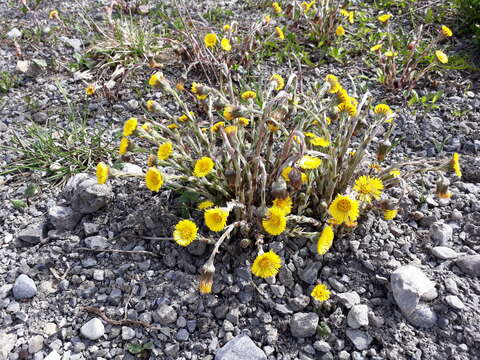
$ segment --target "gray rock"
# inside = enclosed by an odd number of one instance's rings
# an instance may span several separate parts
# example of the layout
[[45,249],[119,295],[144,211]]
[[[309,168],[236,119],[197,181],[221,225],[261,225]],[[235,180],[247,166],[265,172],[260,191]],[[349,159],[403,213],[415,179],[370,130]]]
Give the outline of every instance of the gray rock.
[[13,28],[6,34],[9,39],[12,40],[19,38],[22,36],[22,32],[18,29],[17,28]]
[[215,356],[215,360],[267,360],[265,353],[258,347],[255,344],[248,335],[244,334],[240,334],[228,342],[221,348],[217,352]]
[[358,329],[362,326],[368,326],[369,322],[368,315],[368,306],[364,304],[360,304],[362,305],[354,305],[350,310],[347,317],[347,322],[350,327],[354,329]]
[[360,297],[358,293],[353,291],[351,292],[340,293],[336,295],[340,302],[348,309],[352,308],[351,307],[360,303]]
[[121,336],[123,340],[130,340],[134,338],[135,336],[135,330],[131,328],[126,326],[122,326],[121,332]]
[[319,316],[315,313],[297,313],[293,315],[293,316],[290,322],[290,330],[293,336],[300,338],[309,337],[315,335],[316,331],[319,321]]
[[317,351],[325,353],[331,351],[331,346],[326,341],[322,341],[318,340],[314,342],[313,346]]
[[207,245],[206,242],[202,241],[194,241],[187,247],[187,251],[191,254],[197,256],[201,256],[205,253]]
[[480,278],[480,255],[467,255],[461,257],[457,259],[455,263],[459,267],[461,271],[469,275],[475,276],[479,276]]
[[13,295],[16,300],[22,299],[26,299],[34,297],[37,293],[37,288],[34,281],[31,278],[24,274],[20,274],[22,275],[18,276],[13,287]]
[[104,279],[104,270],[99,269],[95,269],[93,272],[93,279],[97,281],[103,281]]
[[168,325],[175,322],[177,319],[177,313],[173,307],[169,305],[165,304],[161,304],[158,308],[153,314],[153,316],[154,320],[158,322],[162,325]]
[[313,262],[309,264],[301,271],[300,270],[299,276],[303,281],[310,285],[313,285],[318,279],[318,272],[321,267],[321,263],[319,262]]
[[350,359],[350,355],[347,351],[343,350],[338,354],[338,356],[339,360],[348,360]]
[[32,336],[28,341],[28,350],[30,354],[34,354],[38,352],[43,349],[44,345],[44,340],[43,336],[39,335],[34,335],[36,336]]
[[6,332],[0,331],[0,359],[7,359],[10,352],[14,349],[17,338],[17,336],[15,333],[11,333],[7,334]]
[[446,290],[452,294],[457,295],[459,292],[457,284],[453,278],[446,278],[444,281],[446,289]]
[[188,341],[189,337],[189,333],[187,329],[183,328],[179,330],[178,331],[176,335],[176,339],[179,341]]
[[76,52],[80,53],[82,49],[82,41],[79,39],[72,38],[68,38],[63,36],[60,36],[59,39],[73,48],[75,52]]
[[435,222],[430,226],[430,230],[429,231],[431,239],[435,241],[438,245],[446,245],[452,238],[453,234],[453,230],[451,226],[442,222]]
[[418,305],[414,311],[407,315],[406,313],[405,315],[407,319],[413,326],[423,328],[429,328],[433,327],[436,323],[438,318],[437,314],[426,305],[422,304],[423,305]]
[[139,104],[137,100],[133,99],[132,99],[127,102],[128,108],[132,111],[136,110],[138,108]]
[[179,351],[179,344],[167,344],[164,349],[165,354],[175,359]]
[[[58,353],[56,350],[52,350],[43,360],[59,360],[63,358],[58,354]],[[69,355],[68,358],[65,354],[67,353],[64,353],[64,360],[72,359]]]
[[49,216],[50,220],[54,227],[58,230],[73,230],[83,216],[69,207],[59,206],[54,206],[49,209]]
[[93,249],[103,249],[107,248],[108,241],[105,237],[101,236],[92,236],[84,239],[84,240],[86,247]]
[[43,238],[43,232],[44,224],[35,224],[37,225],[32,225],[21,231],[20,232],[17,236],[18,239],[33,245],[39,244]]
[[367,349],[373,340],[373,338],[366,332],[360,330],[348,329],[347,328],[346,333],[346,334],[357,350],[361,351]]
[[438,247],[433,247],[431,250],[432,255],[433,255],[438,258],[444,260],[456,258],[458,255],[456,251],[450,248],[442,246],[436,246]]
[[432,281],[430,281],[420,269],[412,265],[406,265],[393,272],[391,276],[391,286],[394,298],[397,304],[405,315],[411,314],[416,308],[420,300],[431,300],[437,297],[438,295],[435,285]]
[[445,302],[453,308],[457,310],[461,310],[465,308],[465,306],[464,304],[457,296],[453,295],[447,295],[445,298]]
[[83,325],[80,330],[81,333],[84,337],[93,341],[98,339],[104,335],[105,334],[105,330],[104,326],[102,322],[99,318],[92,318],[92,319]]
[[99,225],[94,223],[84,222],[86,223],[83,223],[84,232],[86,236],[91,236],[97,234],[99,230]]
[[24,74],[29,77],[36,77],[42,73],[42,67],[37,64],[36,62],[28,60],[24,61],[23,60],[19,60],[18,62],[17,60],[16,71],[17,71]]
[[288,300],[288,305],[291,310],[295,312],[297,312],[303,310],[310,302],[310,297],[309,297],[305,295],[300,295],[296,297]]
[[127,174],[132,175],[136,175],[140,176],[144,175],[144,173],[141,167],[135,164],[129,163],[124,163],[121,171]]
[[48,115],[46,113],[42,112],[37,112],[32,115],[32,117],[33,121],[39,124],[44,124],[46,123],[48,119]]
[[79,182],[74,191],[72,196],[71,205],[74,210],[82,214],[88,214],[96,212],[102,208],[112,199],[113,195],[111,188],[108,184],[98,184],[96,180],[97,179],[89,178],[80,182]]

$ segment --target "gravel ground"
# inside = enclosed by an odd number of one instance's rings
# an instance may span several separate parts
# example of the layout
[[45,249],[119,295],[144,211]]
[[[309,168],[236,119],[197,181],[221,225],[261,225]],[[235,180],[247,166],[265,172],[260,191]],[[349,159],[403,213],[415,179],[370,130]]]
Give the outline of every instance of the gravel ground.
[[[269,244],[286,262],[277,277],[266,281],[251,277],[250,266],[256,250],[226,245],[218,257],[212,295],[202,296],[197,292],[199,271],[211,251],[203,242],[184,249],[168,242],[148,240],[143,236],[168,236],[182,209],[176,196],[167,190],[154,196],[144,190],[140,181],[109,181],[109,185],[95,187],[84,173],[59,186],[46,187],[41,172],[0,176],[0,325],[0,359],[120,359],[139,358],[162,359],[303,359],[396,359],[480,359],[480,85],[478,74],[455,70],[436,75],[436,83],[427,80],[416,89],[421,95],[441,90],[445,92],[434,108],[420,105],[409,108],[402,94],[363,80],[374,74],[353,58],[345,67],[335,63],[318,66],[321,74],[333,73],[343,78],[362,74],[356,85],[367,85],[377,99],[387,99],[399,115],[394,137],[403,140],[395,149],[394,158],[451,156],[452,151],[462,154],[463,178],[451,181],[452,199],[440,200],[432,196],[436,179],[430,175],[415,178],[397,219],[387,222],[368,214],[357,228],[336,241],[332,250],[324,256],[317,256],[315,246],[304,239],[278,240]],[[128,117],[141,114],[142,93],[131,89],[141,89],[150,69],[144,67],[128,80],[114,101],[99,95],[88,99],[84,94],[85,82],[75,79],[69,67],[90,43],[78,14],[85,10],[101,24],[105,20],[102,2],[81,0],[73,2],[40,2],[34,12],[22,13],[17,2],[0,3],[0,70],[16,82],[0,99],[0,144],[9,146],[13,132],[25,134],[25,127],[34,123],[45,127],[53,123],[66,127],[69,105],[81,108],[89,126],[105,129],[105,143],[118,140],[118,126]],[[334,295],[323,305],[315,304],[309,295],[318,277],[328,284]],[[30,182],[38,183],[42,190],[25,209],[17,209],[10,201],[21,197]],[[48,64],[26,75],[16,69],[18,60],[44,59]],[[253,10],[243,10],[241,1],[215,4],[234,10],[234,16],[243,25]],[[275,70],[286,75],[288,66],[269,62],[254,70],[254,76]],[[468,38],[453,39],[451,52],[472,48]],[[51,9],[58,9],[67,29],[47,19]],[[15,152],[1,150],[0,169],[16,158]],[[192,5],[192,13],[205,11],[212,3],[202,2]],[[305,84],[317,77],[311,68],[302,69]],[[165,71],[173,82],[181,69],[174,67]],[[121,250],[117,252],[97,251],[104,248]],[[14,42],[21,48],[22,59],[18,55]],[[139,170],[130,164],[129,171]]]

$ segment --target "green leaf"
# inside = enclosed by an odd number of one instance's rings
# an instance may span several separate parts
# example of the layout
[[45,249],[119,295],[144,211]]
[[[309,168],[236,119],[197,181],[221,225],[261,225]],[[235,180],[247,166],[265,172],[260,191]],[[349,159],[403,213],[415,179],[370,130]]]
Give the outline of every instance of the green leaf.
[[128,344],[127,347],[127,351],[128,351],[132,354],[137,354],[141,353],[144,349],[142,345],[140,344]]
[[22,200],[16,199],[12,199],[14,200],[11,200],[12,205],[17,209],[25,209],[27,206],[26,202]]
[[24,193],[24,194],[26,198],[30,198],[38,194],[39,190],[38,186],[37,186],[34,184],[29,184],[26,189]]

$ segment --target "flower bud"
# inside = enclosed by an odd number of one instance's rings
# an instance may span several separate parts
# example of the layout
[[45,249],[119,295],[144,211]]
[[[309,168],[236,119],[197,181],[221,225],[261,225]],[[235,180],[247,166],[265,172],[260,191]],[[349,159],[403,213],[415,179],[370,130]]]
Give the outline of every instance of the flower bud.
[[233,188],[235,186],[236,174],[235,170],[231,169],[227,169],[225,172],[225,177],[228,185]]
[[240,241],[240,247],[242,248],[246,248],[250,246],[251,244],[251,240],[247,238],[245,238]]
[[212,263],[209,261],[202,267],[202,273],[200,279],[199,286],[199,290],[201,294],[207,294],[211,293],[213,282],[213,277],[215,272],[215,268]]
[[442,176],[441,176],[437,182],[436,185],[436,195],[440,198],[445,198],[443,199],[449,198],[452,196],[451,192],[449,190],[450,181]]
[[303,182],[302,181],[302,172],[298,169],[294,167],[290,172],[289,171],[288,177],[293,188],[297,190],[301,188]]
[[280,177],[272,184],[271,193],[271,194],[273,198],[279,198],[283,199],[287,197],[288,196],[287,187],[286,181],[281,177]]
[[383,142],[379,143],[377,151],[377,160],[381,162],[382,161],[384,160],[390,149],[392,145],[390,141],[387,139],[386,138]]

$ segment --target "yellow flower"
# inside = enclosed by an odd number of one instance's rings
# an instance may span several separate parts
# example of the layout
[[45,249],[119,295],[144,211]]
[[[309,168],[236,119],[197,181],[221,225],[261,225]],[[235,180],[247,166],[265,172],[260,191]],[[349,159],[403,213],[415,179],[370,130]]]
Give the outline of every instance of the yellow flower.
[[127,137],[123,137],[120,142],[119,150],[119,154],[122,155],[123,155],[128,151],[129,145],[129,141]]
[[225,51],[231,51],[232,47],[229,39],[227,38],[223,38],[221,41],[221,48]]
[[460,164],[460,156],[458,153],[454,153],[452,158],[450,162],[450,166],[451,168],[455,173],[457,177],[461,177],[462,175]]
[[234,125],[230,125],[225,127],[225,131],[227,134],[231,134],[235,133],[238,129],[238,127]]
[[284,40],[285,38],[285,36],[282,29],[276,25],[275,30],[279,39],[280,40]]
[[440,50],[436,50],[435,53],[436,57],[438,60],[440,62],[444,64],[448,63],[448,57],[445,53]]
[[247,91],[246,91],[241,94],[242,99],[244,100],[251,99],[255,99],[257,95],[254,91],[249,91],[251,90]]
[[189,119],[194,117],[194,112],[190,111],[192,112],[189,112],[190,117],[186,114],[181,115],[178,119],[180,122],[185,122],[189,120]]
[[312,139],[310,139],[310,143],[315,146],[326,147],[328,147],[330,144],[330,142],[326,139],[322,137],[316,137]]
[[311,132],[304,132],[305,137],[314,138],[318,137],[317,136],[317,135]]
[[262,220],[262,224],[266,232],[272,235],[280,235],[285,229],[287,220],[284,213],[284,210],[280,209],[276,207],[272,207],[268,209],[266,217]]
[[184,91],[185,89],[185,85],[183,80],[182,80],[178,82],[175,86],[176,89],[180,91]]
[[344,103],[348,102],[349,98],[350,98],[346,90],[342,87],[340,87],[340,88],[336,93],[336,95],[340,103]]
[[305,13],[307,13],[314,4],[315,4],[316,0],[314,0],[309,3],[305,1],[301,3],[301,6]]
[[328,225],[326,225],[323,230],[317,242],[317,251],[319,255],[323,255],[331,248],[333,241],[334,237],[334,233],[332,227]]
[[225,228],[227,219],[229,215],[229,211],[222,208],[218,208],[207,209],[204,214],[204,218],[206,226],[212,231],[217,232],[221,231]]
[[250,121],[249,120],[249,119],[243,117],[239,117],[241,118],[238,118],[238,122],[239,124],[244,126],[248,126]]
[[146,183],[147,188],[152,191],[157,192],[159,191],[163,184],[163,177],[161,173],[158,169],[154,167],[150,167],[147,172],[145,177]]
[[89,84],[91,85],[88,85],[85,89],[86,94],[90,96],[94,94],[96,90],[95,86],[93,84]]
[[251,270],[254,275],[263,278],[268,278],[276,275],[281,267],[281,258],[274,252],[271,249],[270,251],[257,256],[252,265]]
[[148,100],[146,103],[146,105],[147,111],[152,112],[155,110],[155,101],[153,100]]
[[391,14],[385,14],[381,15],[377,17],[378,21],[382,22],[380,23],[385,23],[391,19],[393,15]]
[[196,239],[198,229],[195,223],[189,220],[181,220],[175,225],[175,229],[173,233],[173,237],[176,243],[182,246],[187,246]]
[[149,86],[155,87],[153,86],[158,86],[163,79],[164,79],[164,76],[162,72],[155,72],[149,79],[149,83],[148,81]]
[[58,12],[57,10],[54,10],[50,11],[49,15],[49,19],[54,19],[58,18]]
[[230,121],[233,120],[234,117],[233,112],[234,108],[231,106],[227,106],[224,108],[223,115],[226,119]]
[[292,209],[292,204],[293,204],[292,200],[290,196],[285,197],[287,198],[276,198],[273,202],[273,206],[279,209],[286,215],[290,214]]
[[357,113],[357,108],[355,104],[350,101],[350,97],[347,101],[347,102],[340,103],[337,107],[340,112],[344,112],[348,114],[350,117],[354,117]]
[[378,200],[381,196],[384,187],[381,179],[375,177],[367,176],[360,176],[356,181],[353,188],[358,194],[358,196],[362,201],[370,203],[373,197]]
[[193,174],[196,177],[204,177],[210,173],[214,167],[215,164],[213,160],[209,157],[203,157],[199,159],[198,159],[195,164]]
[[263,22],[267,25],[269,25],[271,20],[271,19],[270,15],[265,15],[263,19]]
[[123,131],[123,135],[124,137],[132,135],[136,130],[138,123],[138,122],[137,118],[133,117],[129,119],[124,123]]
[[217,35],[214,33],[208,33],[210,34],[206,34],[204,38],[204,42],[206,46],[207,47],[214,47],[216,44],[218,40]]
[[213,202],[209,200],[204,200],[206,201],[203,201],[197,205],[197,209],[202,210],[204,210],[214,206],[214,202]]
[[387,57],[394,57],[398,56],[398,52],[394,51],[389,51],[391,50],[387,51],[383,54]]
[[221,121],[216,123],[211,127],[211,132],[216,132],[218,131],[220,127],[225,127],[225,122]]
[[369,168],[370,168],[376,172],[380,172],[382,169],[380,165],[376,163],[371,163],[370,165],[369,163]]
[[330,205],[328,211],[329,213],[334,219],[337,224],[348,223],[353,223],[359,216],[359,204],[357,200],[353,199],[346,195],[340,195],[339,193]]
[[398,170],[392,170],[389,172],[389,176],[390,175],[394,177],[397,177],[401,175],[401,172]]
[[273,9],[276,14],[280,14],[282,11],[282,9],[278,2],[273,2],[272,5]]
[[328,289],[326,285],[322,284],[318,284],[320,285],[316,285],[314,289],[312,290],[311,295],[315,300],[320,301],[327,301],[330,297],[331,293]]
[[167,125],[167,128],[172,129],[177,129],[178,127],[178,125],[174,123]]
[[212,290],[213,280],[213,273],[212,276],[204,277],[202,276],[200,280],[199,286],[199,290],[201,294],[210,294]]
[[157,154],[157,156],[159,160],[167,160],[170,156],[172,152],[172,149],[173,147],[171,142],[167,142],[160,145]]
[[[191,86],[191,91],[192,93],[197,95],[197,98],[201,100],[206,98],[207,96],[207,95],[202,93],[201,90],[203,86],[201,84],[194,82],[193,82]],[[204,97],[202,98],[198,97],[200,96]]]
[[325,77],[325,81],[329,83],[330,85],[329,93],[333,93],[332,94],[336,93],[341,89],[341,85],[339,84],[338,79],[337,77],[331,74],[329,74]]
[[96,175],[98,184],[105,184],[106,180],[107,181],[109,173],[109,168],[104,162],[100,162],[97,164],[96,171]]
[[227,24],[223,26],[223,31],[227,32],[231,30],[231,26],[228,24]]
[[280,129],[279,126],[276,125],[272,122],[268,122],[267,125],[268,129],[273,132],[278,131]]
[[441,26],[441,31],[440,31],[443,36],[446,37],[451,37],[453,35],[453,31],[452,33],[451,29],[444,25]]
[[340,25],[336,28],[335,32],[337,36],[344,36],[345,34],[345,30],[342,25]]
[[273,74],[270,78],[270,81],[275,82],[276,85],[275,90],[278,91],[282,90],[284,88],[285,84],[284,80],[281,75],[277,74]]
[[377,44],[370,48],[370,51],[375,52],[381,49],[383,45],[384,44],[378,43],[380,44]]
[[[286,182],[288,182],[290,181],[289,174],[292,170],[292,167],[289,166],[282,169],[281,175]],[[301,179],[302,183],[306,183],[308,180],[308,178],[306,174],[305,173],[301,173]]]
[[395,210],[384,210],[383,217],[384,215],[384,220],[390,220],[394,219],[397,215],[398,214],[398,210],[394,209]]
[[377,104],[374,109],[374,113],[378,115],[382,115],[385,117],[389,116],[389,115],[393,114],[393,112],[389,106],[385,104]]
[[321,164],[322,160],[312,156],[306,155],[302,157],[299,162],[299,166],[303,169],[314,169],[318,168]]

